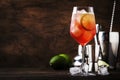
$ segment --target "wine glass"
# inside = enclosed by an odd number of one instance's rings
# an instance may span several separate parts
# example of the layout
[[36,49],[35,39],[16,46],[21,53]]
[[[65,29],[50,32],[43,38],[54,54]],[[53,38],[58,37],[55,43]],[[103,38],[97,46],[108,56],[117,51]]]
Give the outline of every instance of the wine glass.
[[74,8],[73,6],[73,10],[71,19],[70,30],[70,34],[72,37],[73,38],[78,42],[78,44],[82,46],[82,62],[81,67],[82,69],[86,66],[84,66],[85,62],[85,48],[86,44],[92,40],[96,33],[96,26],[95,17],[93,9],[93,7],[82,7],[78,6],[80,7],[75,6]]

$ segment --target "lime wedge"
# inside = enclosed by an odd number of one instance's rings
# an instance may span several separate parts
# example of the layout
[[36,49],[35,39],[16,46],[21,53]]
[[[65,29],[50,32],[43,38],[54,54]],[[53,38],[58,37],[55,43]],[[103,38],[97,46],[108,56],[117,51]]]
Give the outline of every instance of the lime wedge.
[[103,66],[103,65],[107,67],[109,67],[109,64],[102,60],[99,60],[98,62],[98,66]]

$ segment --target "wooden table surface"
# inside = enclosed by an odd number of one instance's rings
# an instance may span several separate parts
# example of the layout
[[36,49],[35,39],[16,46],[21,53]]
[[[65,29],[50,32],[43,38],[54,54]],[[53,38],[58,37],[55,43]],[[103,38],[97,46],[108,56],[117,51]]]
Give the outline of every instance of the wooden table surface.
[[0,69],[0,80],[112,80],[112,79],[116,80],[120,80],[120,70],[109,71],[110,73],[110,75],[104,76],[96,75],[98,76],[72,76],[70,75],[68,70],[61,71],[59,70],[60,71],[52,70],[43,70],[35,68],[20,68],[14,69],[10,68],[8,69]]

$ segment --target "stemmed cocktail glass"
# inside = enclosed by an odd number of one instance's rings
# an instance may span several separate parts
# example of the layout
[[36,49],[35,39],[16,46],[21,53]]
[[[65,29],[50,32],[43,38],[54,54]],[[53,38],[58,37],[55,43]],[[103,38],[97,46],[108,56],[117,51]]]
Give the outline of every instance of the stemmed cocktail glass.
[[[85,60],[85,45],[91,41],[94,37],[96,33],[96,27],[95,18],[94,14],[93,7],[80,7],[74,6],[76,7],[73,7],[72,17],[71,18],[70,33],[73,39],[74,38],[79,44],[80,45],[82,46],[82,61],[81,68],[83,69],[85,66],[84,65],[86,61]],[[84,71],[83,72],[84,74]]]

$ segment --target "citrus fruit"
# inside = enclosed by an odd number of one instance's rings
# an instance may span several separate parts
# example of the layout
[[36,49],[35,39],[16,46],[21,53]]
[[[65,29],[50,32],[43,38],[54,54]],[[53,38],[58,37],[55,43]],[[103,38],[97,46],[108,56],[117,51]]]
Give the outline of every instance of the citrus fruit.
[[107,67],[109,67],[109,64],[102,60],[99,60],[98,62],[98,66],[103,66],[103,65]]
[[94,29],[95,27],[95,19],[93,14],[84,14],[81,19],[81,24],[85,29],[90,30]]
[[51,58],[49,63],[52,68],[57,70],[62,69],[66,69],[70,67],[71,62],[68,56],[69,55],[61,54],[60,55],[56,55]]
[[69,55],[65,54],[59,54],[59,56],[61,56],[65,58],[66,62],[67,65],[70,66],[72,62],[72,61]]

